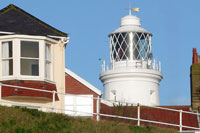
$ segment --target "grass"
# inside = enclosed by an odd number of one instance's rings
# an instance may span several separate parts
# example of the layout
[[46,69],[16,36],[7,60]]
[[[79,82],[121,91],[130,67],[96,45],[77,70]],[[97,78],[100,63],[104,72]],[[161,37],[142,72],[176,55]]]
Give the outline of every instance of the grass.
[[31,109],[16,107],[8,107],[0,106],[0,133],[53,133],[57,132],[62,133],[171,133],[178,132],[174,130],[164,129],[163,129],[147,126],[149,127],[142,127],[134,126],[126,124],[118,123],[119,124],[106,121],[101,121],[97,122],[93,120],[84,118],[72,117],[67,116],[62,114],[50,113],[46,113]]

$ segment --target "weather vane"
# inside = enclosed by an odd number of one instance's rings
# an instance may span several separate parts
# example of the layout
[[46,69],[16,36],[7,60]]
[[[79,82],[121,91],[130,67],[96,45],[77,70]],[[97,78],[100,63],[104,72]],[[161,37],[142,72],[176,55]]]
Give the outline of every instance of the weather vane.
[[129,10],[129,15],[133,15],[131,14],[132,10],[134,12],[139,12],[139,8],[131,8],[131,3],[130,1],[129,8],[125,8],[125,10]]

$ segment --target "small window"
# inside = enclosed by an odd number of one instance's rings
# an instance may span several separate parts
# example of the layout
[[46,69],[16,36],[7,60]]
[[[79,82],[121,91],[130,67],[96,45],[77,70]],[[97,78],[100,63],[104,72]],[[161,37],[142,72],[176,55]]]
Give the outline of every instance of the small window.
[[8,76],[13,75],[13,54],[12,41],[7,41],[9,42],[3,42],[2,45],[2,72],[3,76]]
[[51,45],[49,44],[45,44],[45,78],[50,79],[51,77]]
[[39,75],[39,42],[25,41],[21,41],[21,64],[20,62],[21,66],[21,75],[40,76]]

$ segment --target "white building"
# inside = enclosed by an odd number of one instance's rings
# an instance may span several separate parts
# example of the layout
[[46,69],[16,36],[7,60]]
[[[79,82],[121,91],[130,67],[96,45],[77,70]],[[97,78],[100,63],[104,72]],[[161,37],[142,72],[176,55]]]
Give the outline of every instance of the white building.
[[131,8],[129,15],[121,18],[121,22],[120,27],[110,34],[109,33],[110,43],[110,66],[105,71],[105,62],[103,62],[102,67],[102,71],[100,75],[100,80],[102,81],[104,88],[104,96],[105,100],[111,100],[130,103],[138,103],[146,105],[151,105],[155,106],[160,105],[159,92],[159,85],[162,78],[161,68],[161,64],[154,59],[152,59],[152,53],[151,46],[152,48],[151,40],[152,34],[143,28],[141,26],[140,20],[138,17],[131,15]]

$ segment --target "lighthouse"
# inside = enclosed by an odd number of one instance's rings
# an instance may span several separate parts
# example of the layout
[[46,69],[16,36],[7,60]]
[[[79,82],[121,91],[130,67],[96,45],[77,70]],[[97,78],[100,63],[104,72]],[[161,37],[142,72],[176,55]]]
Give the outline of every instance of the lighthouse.
[[110,63],[108,67],[103,60],[102,67],[102,71],[100,75],[100,79],[103,84],[104,88],[104,99],[107,100],[122,102],[131,103],[139,103],[143,105],[156,106],[160,105],[159,88],[160,81],[162,80],[163,76],[161,72],[161,63],[153,59],[151,38],[152,40],[152,34],[143,28],[142,29],[140,19],[136,16],[132,15],[132,11],[139,11],[139,8],[129,8],[129,14],[121,19],[120,23],[120,27],[107,36],[110,38]]

